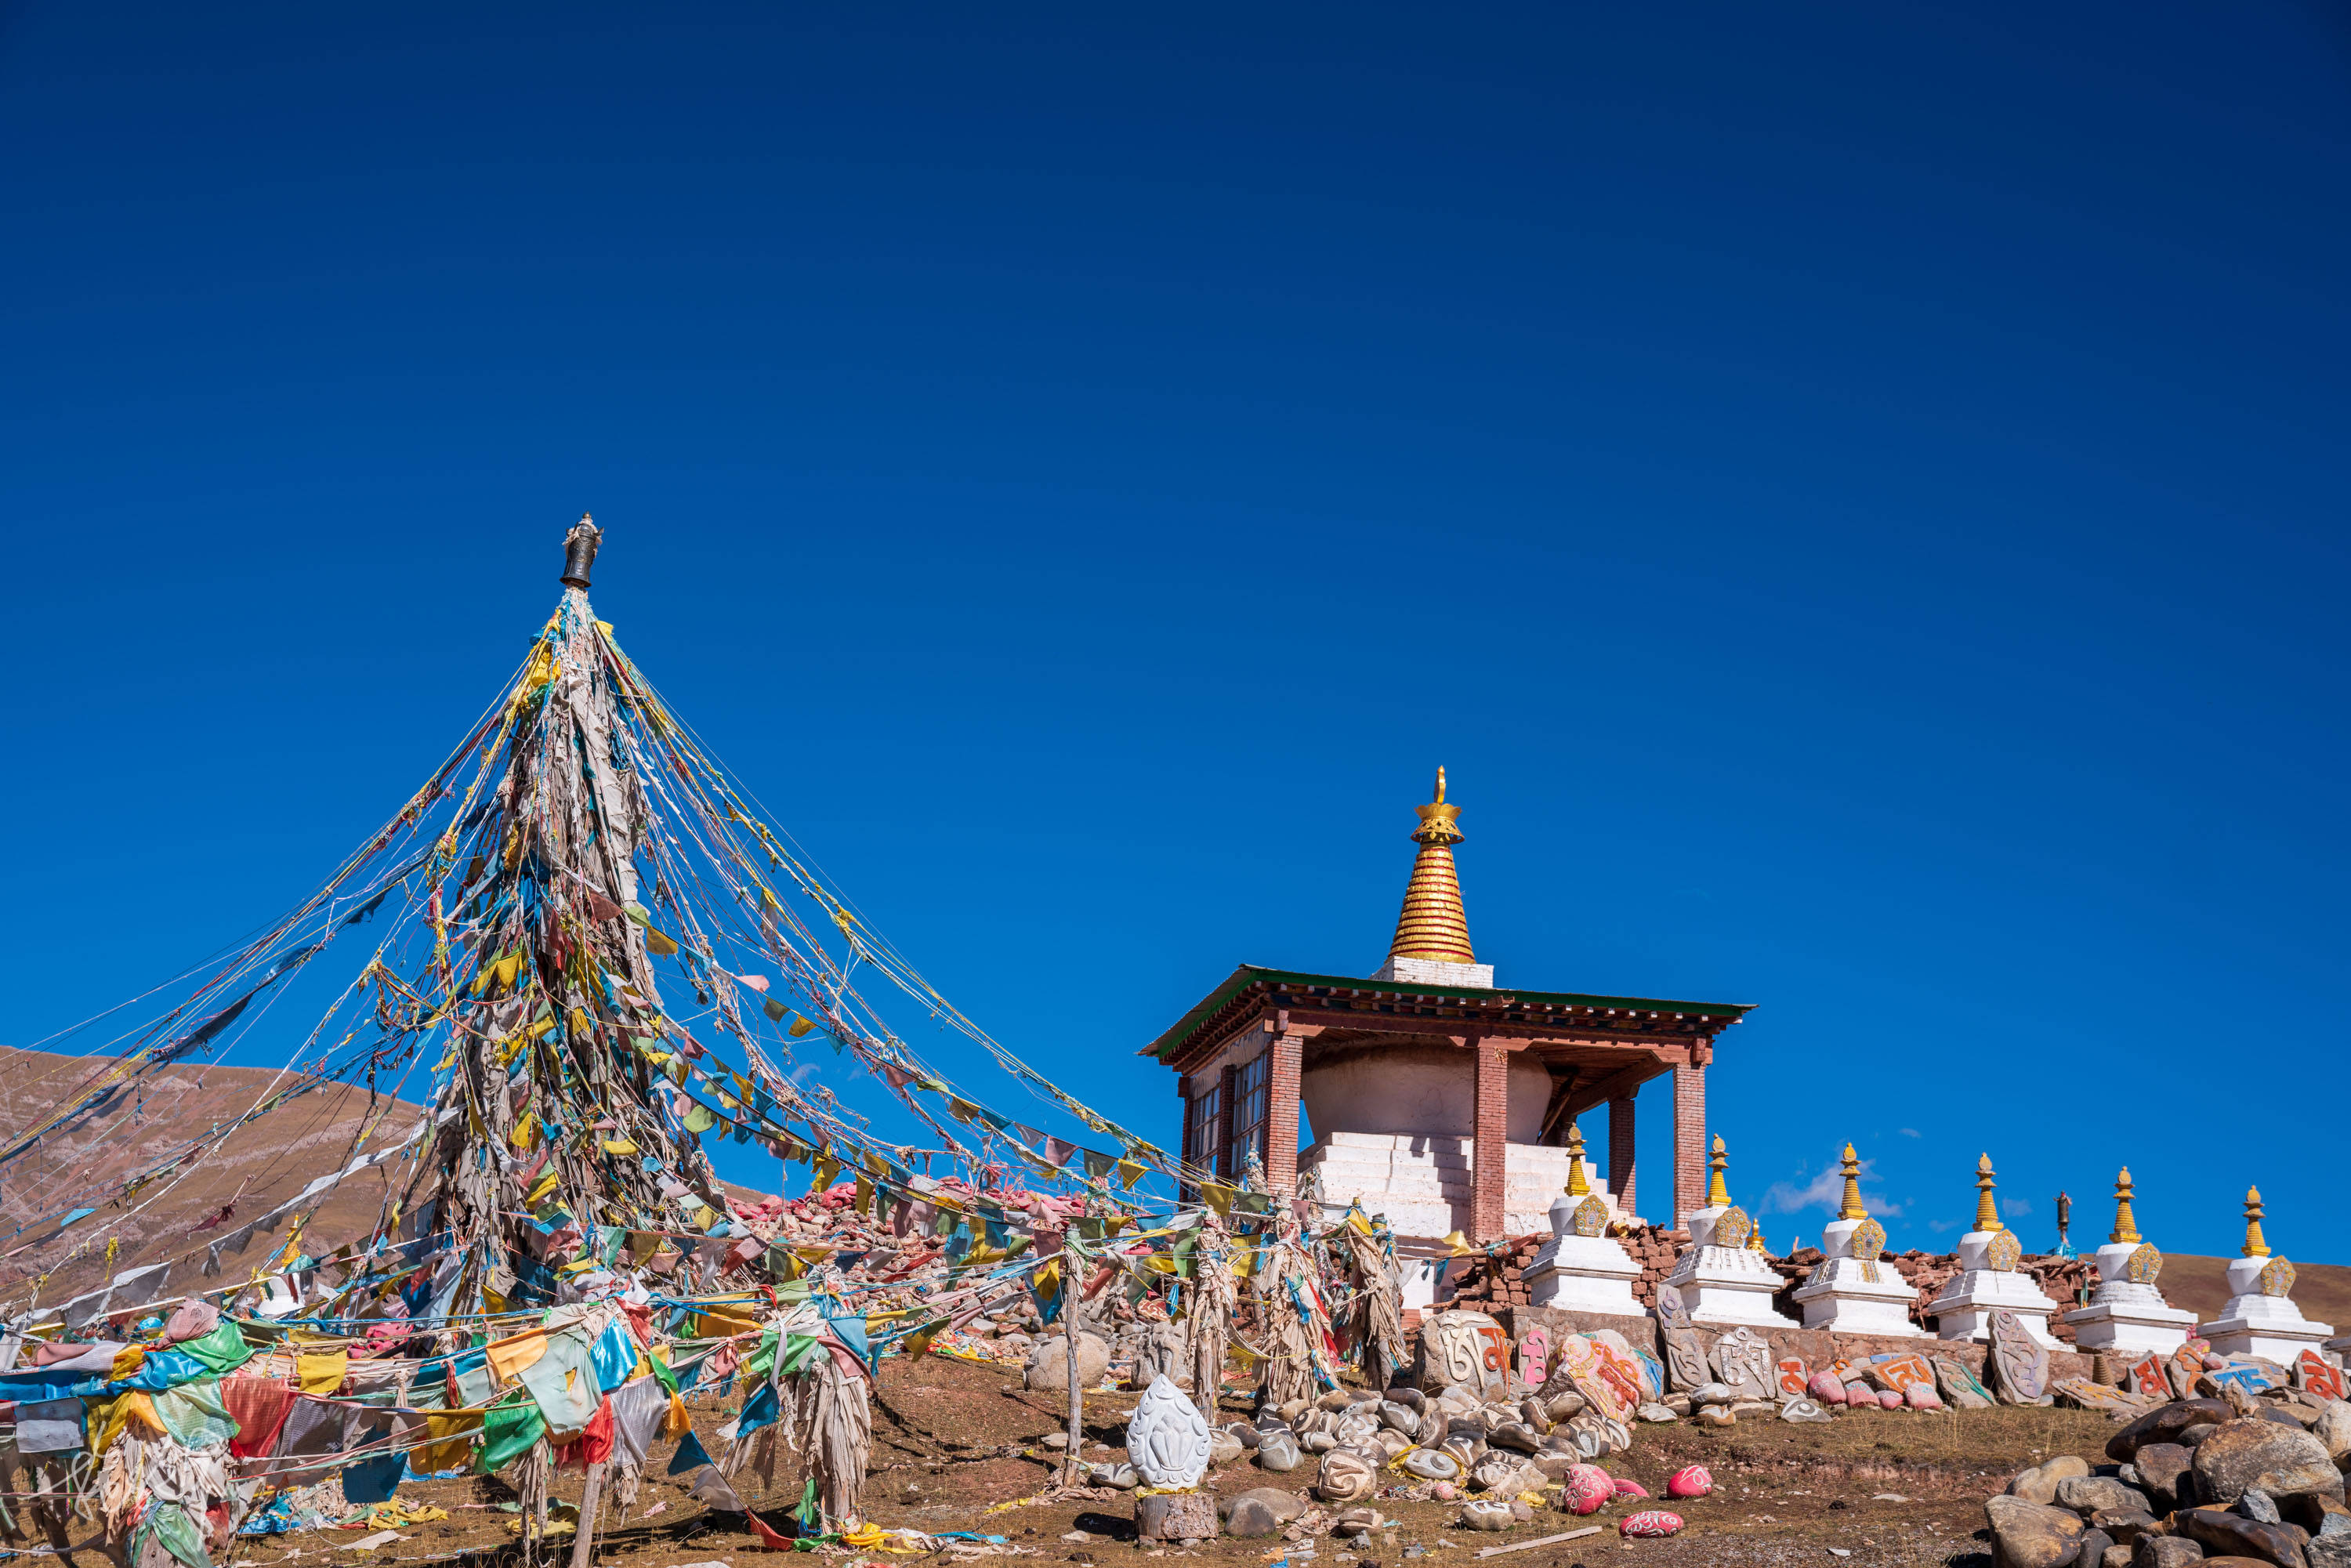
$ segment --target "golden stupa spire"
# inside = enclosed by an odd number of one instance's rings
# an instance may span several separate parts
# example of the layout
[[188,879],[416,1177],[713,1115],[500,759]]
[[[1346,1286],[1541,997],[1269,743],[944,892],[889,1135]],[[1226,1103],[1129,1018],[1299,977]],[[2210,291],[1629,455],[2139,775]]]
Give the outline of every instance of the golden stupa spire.
[[2137,1243],[2142,1239],[2137,1227],[2133,1210],[2134,1183],[2126,1166],[2119,1171],[2115,1194],[2117,1207],[2115,1226],[2108,1240],[2113,1243]]
[[1725,1173],[1727,1163],[1727,1154],[1723,1139],[1718,1134],[1713,1141],[1710,1159],[1711,1176],[1706,1205],[1710,1207],[1727,1207],[1731,1201],[1727,1190]]
[[1977,1175],[1979,1192],[1978,1207],[1973,1228],[1977,1232],[1996,1232],[2005,1228],[1999,1218],[1993,1195],[1995,1186],[1994,1172],[1987,1152],[1980,1155]]
[[1855,1147],[1849,1142],[1844,1147],[1842,1156],[1844,1188],[1842,1200],[1837,1217],[1839,1220],[1858,1220],[1865,1218],[1866,1215],[1858,1188],[1858,1160]]
[[1567,1197],[1580,1197],[1589,1196],[1591,1191],[1583,1163],[1583,1139],[1579,1127],[1571,1122],[1566,1145],[1572,1162],[1565,1191]]
[[2241,1255],[2248,1257],[2264,1257],[2270,1255],[2271,1250],[2264,1239],[2262,1228],[2264,1207],[2257,1187],[2249,1186],[2245,1200],[2246,1234]]
[[1422,823],[1410,836],[1419,845],[1390,951],[1390,957],[1437,961],[1467,965],[1474,962],[1451,847],[1464,837],[1456,825],[1460,808],[1446,803],[1446,776],[1441,766],[1437,772],[1434,802],[1416,808]]

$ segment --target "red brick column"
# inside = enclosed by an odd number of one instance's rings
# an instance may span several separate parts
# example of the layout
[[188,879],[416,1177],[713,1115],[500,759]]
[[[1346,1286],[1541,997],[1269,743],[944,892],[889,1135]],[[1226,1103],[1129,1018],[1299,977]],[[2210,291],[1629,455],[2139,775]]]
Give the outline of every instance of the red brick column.
[[1636,1106],[1635,1097],[1630,1094],[1609,1100],[1609,1188],[1621,1212],[1628,1216],[1638,1212],[1635,1207],[1636,1146],[1635,1116]]
[[1220,1070],[1217,1121],[1216,1125],[1213,1166],[1217,1174],[1229,1183],[1238,1174],[1232,1168],[1228,1151],[1233,1134],[1233,1103],[1238,1069],[1227,1064]]
[[1674,1209],[1673,1222],[1677,1228],[1686,1227],[1688,1215],[1705,1206],[1708,1173],[1706,1135],[1705,1068],[1701,1066],[1678,1066],[1674,1069],[1675,1134]]
[[1265,1128],[1265,1169],[1269,1186],[1274,1194],[1287,1197],[1294,1195],[1297,1171],[1302,1036],[1280,1034],[1270,1044],[1270,1060],[1268,1071]]
[[1507,1051],[1499,1042],[1486,1038],[1475,1040],[1475,1119],[1472,1182],[1472,1240],[1481,1243],[1499,1239],[1504,1236],[1507,1182]]
[[[1187,1092],[1187,1082],[1180,1073],[1177,1078],[1177,1088],[1182,1103],[1182,1132],[1178,1153],[1184,1162],[1192,1162],[1195,1158],[1197,1113],[1196,1098]],[[1197,1196],[1191,1184],[1186,1183],[1179,1187],[1179,1201],[1188,1201]]]

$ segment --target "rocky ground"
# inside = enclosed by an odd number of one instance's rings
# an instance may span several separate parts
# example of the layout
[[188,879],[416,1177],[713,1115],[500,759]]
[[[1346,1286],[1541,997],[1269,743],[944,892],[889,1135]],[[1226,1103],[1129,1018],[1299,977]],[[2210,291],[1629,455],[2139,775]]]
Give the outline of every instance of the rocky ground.
[[[1159,1553],[1233,1564],[1289,1563],[1291,1568],[1364,1568],[1472,1562],[1480,1552],[1600,1523],[1601,1533],[1511,1554],[1511,1566],[1647,1562],[1675,1565],[1923,1563],[1991,1568],[1983,1500],[2020,1470],[2066,1453],[2102,1462],[2113,1423],[2089,1412],[2034,1408],[1937,1414],[1870,1411],[1800,1427],[1758,1415],[1729,1427],[1636,1427],[1634,1450],[1603,1463],[1662,1497],[1666,1477],[1688,1463],[1708,1466],[1717,1484],[1711,1498],[1670,1505],[1687,1523],[1675,1540],[1620,1542],[1614,1523],[1642,1503],[1616,1504],[1586,1520],[1551,1509],[1499,1535],[1459,1529],[1459,1505],[1383,1496],[1375,1505],[1395,1525],[1355,1541],[1217,1538],[1191,1550],[1135,1543],[1130,1493],[1056,1494],[1057,1456],[1044,1443],[1061,1425],[1064,1395],[1023,1390],[1017,1369],[935,1358],[885,1361],[877,1401],[867,1511],[873,1522],[935,1533],[965,1530],[1006,1536],[1012,1553],[1050,1563],[1104,1563]],[[311,1530],[239,1543],[239,1565],[313,1560],[485,1561],[514,1552],[508,1495],[499,1483],[453,1479],[403,1485],[402,1500],[448,1509],[450,1520],[412,1526],[371,1555],[345,1551],[365,1530]],[[664,1474],[668,1450],[656,1455],[631,1517],[601,1532],[599,1561],[637,1568],[737,1562],[758,1550],[741,1516],[712,1513]],[[1115,1461],[1134,1393],[1087,1395],[1088,1460]],[[1270,1476],[1247,1458],[1212,1469],[1207,1487],[1225,1496],[1271,1484],[1303,1496],[1311,1467]],[[703,1396],[692,1403],[696,1432],[715,1452],[733,1402]],[[781,1465],[774,1490],[747,1498],[779,1526],[800,1489]],[[1219,1418],[1242,1418],[1246,1402],[1233,1396]],[[556,1495],[576,1500],[581,1481],[569,1474]]]

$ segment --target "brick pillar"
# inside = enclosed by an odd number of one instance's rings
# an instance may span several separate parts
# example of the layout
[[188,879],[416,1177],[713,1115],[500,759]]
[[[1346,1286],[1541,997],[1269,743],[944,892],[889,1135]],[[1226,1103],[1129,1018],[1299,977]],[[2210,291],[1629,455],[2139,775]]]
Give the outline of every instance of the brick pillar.
[[1480,1038],[1475,1043],[1475,1113],[1472,1183],[1472,1240],[1481,1243],[1502,1239],[1505,1228],[1507,1116],[1507,1051],[1499,1041]]
[[1277,1036],[1270,1046],[1265,1125],[1265,1167],[1269,1187],[1276,1196],[1294,1197],[1297,1169],[1302,1036],[1284,1034]]
[[1621,1212],[1628,1216],[1637,1213],[1635,1189],[1636,1162],[1635,1099],[1628,1094],[1609,1100],[1609,1188]]
[[1220,1069],[1218,1105],[1212,1165],[1217,1176],[1229,1183],[1235,1176],[1229,1152],[1234,1129],[1233,1104],[1238,1070],[1231,1064]]
[[1705,1078],[1704,1066],[1677,1066],[1673,1072],[1675,1113],[1674,1225],[1686,1227],[1688,1215],[1704,1206],[1708,1169],[1707,1157]]
[[[1182,1099],[1182,1140],[1179,1145],[1179,1152],[1185,1164],[1196,1163],[1198,1115],[1196,1099],[1188,1090],[1188,1081],[1179,1074],[1177,1081],[1178,1092]],[[1197,1198],[1196,1188],[1189,1182],[1179,1185],[1179,1201],[1192,1201]]]

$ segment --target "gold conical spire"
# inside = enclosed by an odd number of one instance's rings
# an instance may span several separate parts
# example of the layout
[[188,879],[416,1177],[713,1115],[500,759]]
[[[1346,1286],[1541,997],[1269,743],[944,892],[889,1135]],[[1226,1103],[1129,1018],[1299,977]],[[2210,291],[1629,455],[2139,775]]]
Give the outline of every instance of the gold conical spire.
[[1390,951],[1390,957],[1438,961],[1468,965],[1475,962],[1466,921],[1451,847],[1464,837],[1456,825],[1460,808],[1446,803],[1446,777],[1441,766],[1437,774],[1434,802],[1416,808],[1422,823],[1410,836],[1419,845]]
[[2117,1206],[2115,1226],[2108,1240],[2113,1243],[2136,1243],[2142,1239],[2136,1224],[2133,1209],[2134,1183],[2127,1167],[2123,1167],[2118,1174],[2115,1195]]
[[1979,1197],[1974,1229],[1980,1232],[1996,1232],[2005,1228],[1999,1218],[1993,1195],[1995,1186],[1994,1172],[1987,1152],[1980,1155],[1976,1175]]
[[1579,1197],[1589,1196],[1591,1191],[1583,1163],[1583,1139],[1579,1127],[1571,1122],[1566,1145],[1571,1160],[1570,1171],[1565,1191],[1566,1196]]
[[2257,1187],[2249,1186],[2244,1204],[2246,1225],[2246,1235],[2241,1255],[2248,1257],[2264,1257],[2270,1255],[2271,1249],[2265,1240],[2262,1228],[2264,1207]]
[[1723,1139],[1718,1134],[1713,1141],[1710,1159],[1711,1174],[1707,1202],[1708,1207],[1720,1207],[1729,1206],[1731,1200],[1728,1193],[1725,1176],[1727,1155]]
[[1838,1215],[1838,1220],[1858,1220],[1865,1218],[1866,1215],[1858,1188],[1858,1160],[1855,1147],[1848,1142],[1842,1154],[1844,1190]]

